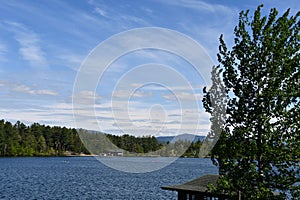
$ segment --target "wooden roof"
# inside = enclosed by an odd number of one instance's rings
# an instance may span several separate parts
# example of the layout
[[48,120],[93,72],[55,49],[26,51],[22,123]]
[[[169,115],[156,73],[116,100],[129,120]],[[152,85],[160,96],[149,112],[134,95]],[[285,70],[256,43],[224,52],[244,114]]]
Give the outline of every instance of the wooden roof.
[[160,187],[165,190],[182,191],[188,191],[197,192],[206,193],[208,189],[207,186],[209,184],[213,184],[211,185],[217,186],[217,181],[219,177],[219,175],[215,175],[211,174],[209,175],[205,175],[196,179],[193,180],[180,185],[168,186],[166,186]]

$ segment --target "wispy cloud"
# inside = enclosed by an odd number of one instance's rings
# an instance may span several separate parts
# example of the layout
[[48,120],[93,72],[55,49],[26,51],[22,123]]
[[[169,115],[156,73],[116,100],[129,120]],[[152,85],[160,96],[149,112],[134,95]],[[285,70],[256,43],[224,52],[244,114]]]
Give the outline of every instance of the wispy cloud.
[[54,108],[57,107],[54,105],[52,106],[47,106],[40,108],[31,108],[13,109],[15,108],[10,109],[0,108],[0,113],[1,111],[2,118],[8,120],[12,122],[19,120],[27,124],[38,123],[49,125],[54,126],[52,125],[60,126],[75,127],[75,125],[73,117],[72,110],[62,109],[63,108],[58,109]]
[[[132,12],[128,12],[129,7],[123,4],[113,4],[114,6],[113,10],[110,5],[109,6],[98,1],[89,1],[88,3],[92,6],[94,6],[94,11],[102,17],[104,17],[111,22],[109,25],[111,30],[112,29],[117,27],[124,30],[133,25],[137,26],[135,25],[151,26],[151,23],[148,21],[139,16],[135,16]],[[143,7],[139,8],[144,10]],[[151,9],[147,9],[148,12]]]
[[47,61],[45,52],[42,49],[40,45],[40,39],[38,35],[34,32],[21,23],[9,21],[5,22],[10,30],[15,34],[15,38],[19,44],[20,45],[19,52],[23,59],[29,62],[32,66],[36,67],[37,66],[42,67],[47,66]]
[[13,87],[13,91],[18,92],[30,94],[37,95],[48,95],[55,96],[59,94],[55,91],[51,90],[40,90],[32,89],[31,87],[24,85],[17,85]]
[[216,54],[218,50],[219,40],[220,35],[224,34],[225,39],[228,41],[229,45],[231,45],[230,41],[235,24],[237,23],[239,10],[234,4],[223,4],[211,1],[191,0],[177,0],[179,1],[166,0],[161,2],[167,5],[176,7],[179,9],[188,9],[193,12],[197,20],[198,21],[192,20],[186,15],[182,15],[177,22],[180,30],[195,39],[203,45],[208,53],[212,57],[214,61],[217,61]]
[[[45,2],[29,1],[2,1],[0,5],[1,13],[0,30],[0,59],[1,63],[0,76],[0,98],[1,102],[0,113],[3,118],[8,119],[43,123],[99,130],[99,125],[102,131],[108,130],[112,133],[120,132],[120,128],[127,133],[145,134],[152,133],[156,135],[173,135],[177,133],[191,133],[195,131],[199,134],[205,135],[209,127],[209,117],[201,106],[202,85],[209,85],[211,67],[214,59],[208,59],[204,52],[209,52],[210,57],[215,58],[218,51],[218,38],[222,32],[229,47],[234,27],[238,21],[238,12],[244,9],[255,9],[258,1],[250,1],[245,4],[238,1],[174,0],[129,1],[122,3],[115,1],[100,1],[92,0],[71,2],[67,1],[49,1]],[[101,78],[93,77],[95,71],[88,71],[85,79],[80,86],[80,91],[74,95],[72,106],[70,98],[79,67],[85,56],[97,45],[115,34],[135,28],[161,27],[184,33],[204,47],[202,53],[195,51],[195,47],[191,43],[183,42],[176,37],[167,34],[156,37],[156,31],[139,35],[134,34],[124,37],[122,41],[104,49],[100,56],[110,58],[118,50],[127,49],[128,54],[107,63],[99,63],[99,57],[95,56],[95,69],[101,66],[111,64]],[[266,12],[272,7],[276,7],[281,11],[288,7],[295,11],[299,10],[299,3],[292,0],[277,2],[263,0]],[[151,40],[150,49],[131,51],[147,40]],[[87,87],[94,81],[99,79],[97,88]],[[196,73],[193,66],[200,66],[201,75]],[[75,123],[73,113],[80,116],[75,119],[80,121]],[[198,129],[193,126],[199,121]],[[152,62],[153,66],[145,65]],[[168,49],[173,51],[163,51]],[[29,66],[33,69],[25,68]]]
[[133,97],[140,98],[149,97],[153,95],[154,94],[150,91],[146,92],[145,91],[137,90],[132,93],[130,92],[132,91],[124,90],[117,90],[119,91],[114,91],[112,97],[118,98],[122,98],[129,99]]
[[68,52],[62,52],[57,55],[57,57],[63,65],[75,71],[78,71],[82,62],[83,62],[84,58],[84,56],[79,54]]
[[104,17],[107,17],[107,12],[104,10],[98,7],[95,7],[95,12],[99,14]]
[[122,130],[123,133],[129,133],[135,135],[142,135],[146,132],[153,135],[159,135],[161,132],[165,135],[174,135],[182,133],[194,133],[202,135],[206,134],[209,127],[209,116],[202,110],[196,110],[193,108],[182,108],[178,106],[173,107],[168,104],[160,103],[155,103],[140,101],[130,101],[123,99],[114,99],[112,102],[108,101],[104,103],[94,105],[95,113],[94,111],[95,116],[92,116],[88,113],[81,112],[82,118],[88,127],[94,127],[93,119],[96,115],[103,132],[106,129],[112,131],[111,133],[117,132],[117,130]]
[[99,101],[102,97],[103,96],[99,95],[93,91],[87,90],[83,90],[76,94],[73,94],[72,98],[75,103],[80,105],[82,107],[89,106],[87,107],[94,106],[88,104]]
[[227,13],[231,13],[232,10],[230,9],[226,6],[220,4],[212,3],[207,3],[203,1],[195,0],[179,0],[175,1],[169,0],[167,0],[163,2],[172,5],[189,8],[195,10],[199,11],[204,12],[216,13],[221,11]]
[[[195,118],[187,118],[184,120],[186,113],[193,113],[193,110],[181,109],[166,110],[165,116],[158,108],[153,110],[149,109],[131,108],[129,112],[126,109],[118,110],[115,117],[111,112],[101,110],[111,105],[109,103],[102,105],[96,105],[96,110],[95,115],[89,115],[90,113],[81,112],[81,118],[82,122],[78,123],[81,125],[85,124],[85,126],[81,126],[76,128],[84,128],[102,131],[113,134],[124,133],[129,133],[138,136],[146,135],[145,133],[153,135],[171,135],[183,133],[196,133],[200,135],[206,135],[209,128],[209,116],[206,114],[201,112],[196,115],[199,116],[200,122],[198,126],[198,130],[191,128],[195,126]],[[73,108],[71,103],[55,103],[53,104],[27,108],[8,109],[4,108],[0,108],[0,111],[4,119],[14,121],[18,120],[30,124],[36,122],[51,125],[58,125],[70,127],[76,127],[76,122],[73,117]],[[94,120],[97,117],[98,122]]]
[[4,43],[0,42],[0,61],[2,61],[6,60],[5,55],[7,52],[7,47]]
[[194,100],[200,101],[202,99],[202,95],[198,93],[182,92],[177,92],[173,94],[164,94],[163,97],[164,98],[167,100],[177,100],[192,101],[196,101]]

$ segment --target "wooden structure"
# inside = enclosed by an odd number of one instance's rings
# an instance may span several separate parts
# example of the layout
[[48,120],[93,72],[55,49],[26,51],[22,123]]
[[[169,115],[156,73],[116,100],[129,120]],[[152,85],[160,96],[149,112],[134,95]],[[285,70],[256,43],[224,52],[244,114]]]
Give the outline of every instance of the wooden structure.
[[215,186],[217,185],[217,181],[219,177],[218,175],[205,175],[203,176],[198,178],[180,185],[168,186],[163,186],[162,189],[167,190],[177,191],[178,193],[178,200],[227,200],[230,198],[224,194],[214,195],[208,192],[208,185],[211,184]]

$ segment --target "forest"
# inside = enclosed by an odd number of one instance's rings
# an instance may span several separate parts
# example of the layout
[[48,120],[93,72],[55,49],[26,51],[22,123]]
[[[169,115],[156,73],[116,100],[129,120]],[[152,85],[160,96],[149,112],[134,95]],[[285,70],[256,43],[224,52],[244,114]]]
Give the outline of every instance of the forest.
[[[55,126],[42,125],[38,123],[33,123],[32,125],[28,126],[18,120],[15,124],[4,120],[0,120],[0,157],[21,156],[65,156],[70,155],[91,154],[86,147],[90,144],[83,144],[77,129]],[[191,144],[184,141],[177,141],[173,144],[165,144],[161,143],[153,136],[147,136],[137,137],[126,134],[120,136],[109,134],[104,134],[102,133],[90,133],[85,135],[81,135],[81,137],[89,137],[93,139],[84,141],[95,141],[95,137],[99,137],[99,135],[105,136],[116,146],[129,152],[142,153],[154,152],[158,150],[160,151],[159,155],[168,156],[178,156],[178,152],[182,152],[184,157],[197,157],[201,146],[201,141],[193,142]],[[187,147],[185,153],[176,149],[184,147],[183,146]]]
[[88,152],[83,145],[76,130],[70,128],[54,126],[52,127],[35,123],[30,126],[25,125],[25,124],[18,121],[14,124],[10,122],[4,120],[0,120],[0,156],[61,156],[66,154],[66,152],[71,152],[75,154],[84,153],[88,153]]

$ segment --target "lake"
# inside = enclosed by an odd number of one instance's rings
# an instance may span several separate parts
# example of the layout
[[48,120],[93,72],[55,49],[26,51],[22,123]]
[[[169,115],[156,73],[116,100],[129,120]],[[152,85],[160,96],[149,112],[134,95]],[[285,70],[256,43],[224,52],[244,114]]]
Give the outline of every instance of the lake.
[[[206,174],[217,174],[217,168],[211,164],[210,159],[190,158],[180,158],[170,165],[162,169],[153,172],[143,173],[128,173],[112,169],[103,164],[93,157],[21,157],[17,158],[0,158],[0,199],[108,199],[114,200],[117,199],[177,199],[177,192],[161,190],[160,186],[180,184]],[[149,164],[156,161],[159,158],[145,158],[149,160]],[[134,159],[138,162],[141,158],[132,158],[130,162],[134,162]],[[114,158],[124,162],[124,157]]]

